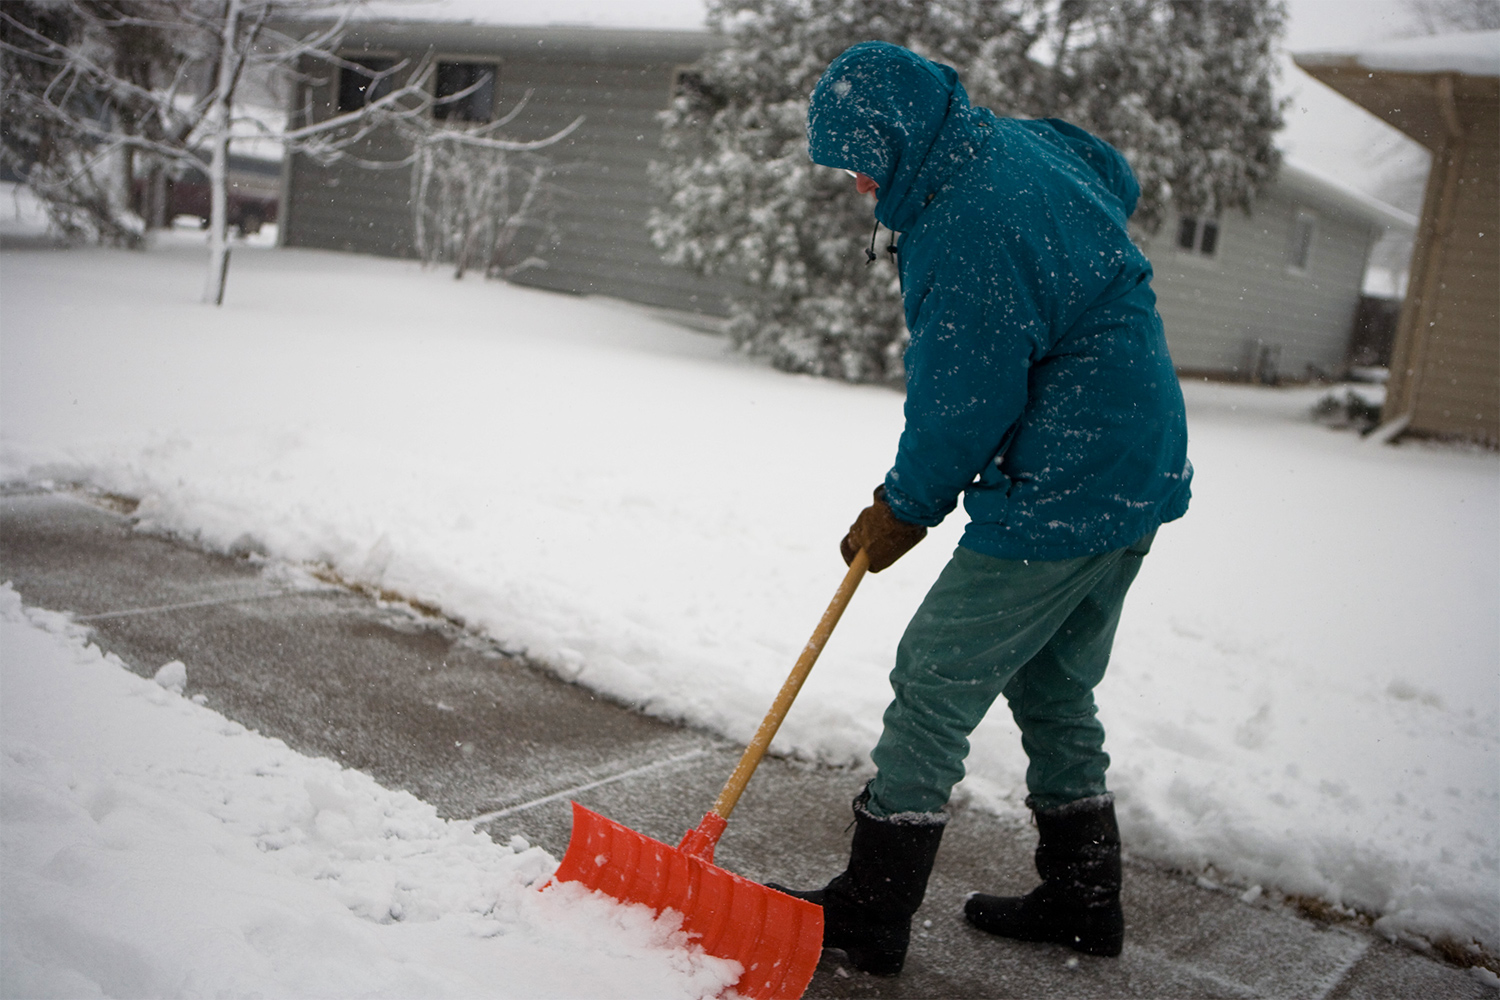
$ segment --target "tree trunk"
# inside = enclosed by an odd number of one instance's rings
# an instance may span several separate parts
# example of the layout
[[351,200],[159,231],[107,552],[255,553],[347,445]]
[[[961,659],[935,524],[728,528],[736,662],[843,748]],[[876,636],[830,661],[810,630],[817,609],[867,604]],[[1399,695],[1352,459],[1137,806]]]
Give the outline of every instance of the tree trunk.
[[216,305],[222,304],[228,268],[227,213],[228,160],[231,122],[230,117],[232,91],[235,81],[234,64],[242,0],[226,0],[214,101],[209,114],[211,142],[211,158],[209,174],[211,199],[208,273],[203,300]]
[[144,190],[145,196],[144,214],[147,228],[157,230],[167,228],[171,221],[168,217],[168,177],[165,168],[159,163],[153,163],[147,178]]

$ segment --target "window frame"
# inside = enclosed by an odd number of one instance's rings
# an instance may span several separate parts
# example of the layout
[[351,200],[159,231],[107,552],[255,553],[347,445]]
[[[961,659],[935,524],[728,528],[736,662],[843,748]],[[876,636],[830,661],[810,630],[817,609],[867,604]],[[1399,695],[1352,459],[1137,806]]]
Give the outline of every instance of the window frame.
[[1218,248],[1222,239],[1223,231],[1218,217],[1180,214],[1174,239],[1174,245],[1178,253],[1196,258],[1217,259]]
[[[356,106],[346,107],[344,102],[345,92],[344,82],[347,74],[353,72],[349,66],[338,65],[338,74],[333,82],[331,98],[332,108],[334,116],[358,112],[373,102],[385,96],[395,89],[394,74],[387,75],[372,88],[369,84],[363,88],[363,102]],[[336,57],[344,62],[362,66],[376,73],[389,71],[399,64],[402,58],[399,53],[380,50],[361,50],[356,52],[339,52]],[[390,64],[377,68],[369,63],[384,62]],[[370,93],[372,89],[379,92]]]
[[[444,53],[435,57],[431,91],[434,102],[431,111],[434,120],[442,122],[449,128],[480,127],[490,124],[497,120],[501,91],[501,77],[503,61],[494,54]],[[435,103],[447,95],[440,94],[440,85],[444,66],[478,66],[490,70],[491,78],[488,96],[489,100],[488,117],[482,118],[453,113],[466,107],[471,99],[485,92],[483,86],[459,101],[441,104]],[[475,85],[472,81],[452,92],[456,93]]]
[[1221,234],[1221,229],[1217,217],[1201,221],[1199,236],[1199,252],[1203,257],[1217,258],[1217,249]]
[[667,96],[669,104],[681,96],[689,96],[684,87],[685,83],[699,92],[705,92],[706,88],[702,85],[703,72],[696,63],[676,64],[670,73]]
[[1198,220],[1196,216],[1180,215],[1179,218],[1175,243],[1178,250],[1185,252],[1193,252],[1196,247],[1198,236]]

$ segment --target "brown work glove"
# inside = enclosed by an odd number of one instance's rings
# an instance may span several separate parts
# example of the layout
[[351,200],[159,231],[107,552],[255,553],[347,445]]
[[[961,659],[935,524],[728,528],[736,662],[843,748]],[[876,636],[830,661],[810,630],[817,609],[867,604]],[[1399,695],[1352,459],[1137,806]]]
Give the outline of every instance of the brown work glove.
[[885,492],[883,484],[875,490],[873,504],[862,511],[839,546],[845,563],[850,565],[860,548],[866,549],[869,557],[869,572],[879,572],[892,564],[925,537],[928,528],[898,519],[885,500]]

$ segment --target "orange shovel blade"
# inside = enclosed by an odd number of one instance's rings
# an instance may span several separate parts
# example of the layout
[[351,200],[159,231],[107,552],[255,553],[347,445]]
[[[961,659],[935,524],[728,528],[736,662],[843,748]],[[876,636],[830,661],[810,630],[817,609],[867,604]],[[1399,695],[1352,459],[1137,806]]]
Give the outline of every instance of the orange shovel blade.
[[627,903],[642,903],[660,912],[670,908],[683,914],[683,929],[711,955],[740,962],[745,970],[735,988],[742,997],[794,1000],[803,994],[817,966],[822,950],[823,915],[820,907],[753,882],[641,834],[573,803],[573,829],[569,846],[554,877],[559,881],[575,881]]

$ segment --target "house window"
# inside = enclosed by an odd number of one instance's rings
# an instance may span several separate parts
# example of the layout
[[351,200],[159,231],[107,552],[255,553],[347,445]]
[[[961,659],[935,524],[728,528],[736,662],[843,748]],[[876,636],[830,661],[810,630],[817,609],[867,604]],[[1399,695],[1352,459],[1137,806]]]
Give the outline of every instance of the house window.
[[1195,217],[1185,216],[1180,219],[1177,235],[1177,247],[1188,252],[1196,251],[1206,256],[1213,256],[1216,252],[1219,235],[1219,227],[1217,221],[1213,219],[1200,220]]
[[392,80],[388,73],[395,65],[395,60],[388,58],[347,58],[349,64],[340,68],[337,105],[337,111],[341,113],[357,111],[390,93],[392,89]]
[[436,69],[434,117],[440,120],[483,123],[492,121],[495,101],[497,67],[490,63],[441,61]]
[[673,74],[669,99],[679,113],[685,112],[693,116],[693,120],[706,125],[708,117],[725,107],[727,102],[721,90],[715,87],[703,73],[691,67],[678,67]]
[[1293,225],[1289,250],[1289,269],[1298,272],[1305,272],[1309,269],[1311,255],[1316,233],[1316,216],[1306,211],[1299,211]]
[[675,71],[671,94],[672,98],[685,97],[700,102],[707,96],[708,90],[704,76],[701,72],[690,68],[682,68]]
[[1197,233],[1197,219],[1185,216],[1180,219],[1177,241],[1179,249],[1191,250],[1195,248]]
[[1213,220],[1206,220],[1202,223],[1199,241],[1199,251],[1206,256],[1211,256],[1215,255],[1219,234],[1219,228],[1217,222]]

